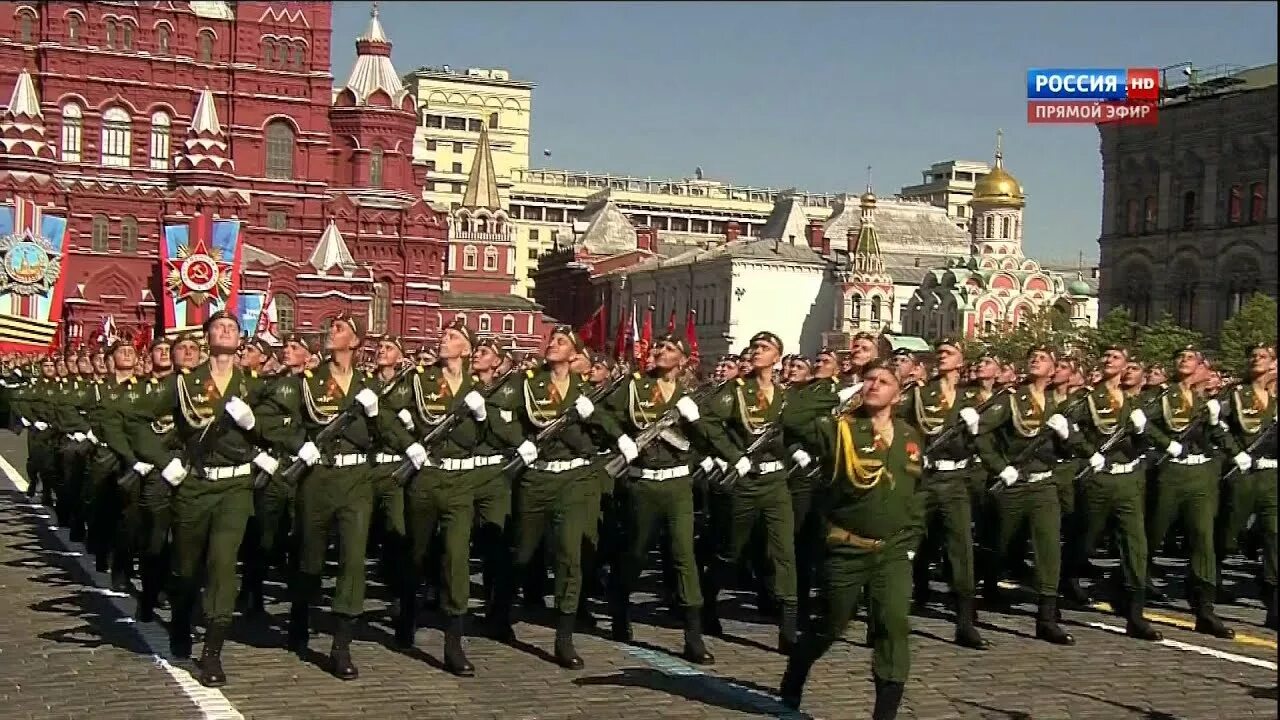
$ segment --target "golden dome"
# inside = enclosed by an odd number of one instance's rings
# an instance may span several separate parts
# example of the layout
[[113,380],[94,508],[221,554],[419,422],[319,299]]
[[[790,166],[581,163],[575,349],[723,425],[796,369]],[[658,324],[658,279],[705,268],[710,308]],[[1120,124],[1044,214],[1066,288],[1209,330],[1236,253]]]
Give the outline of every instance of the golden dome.
[[976,182],[972,202],[982,204],[1021,207],[1025,204],[1025,195],[1020,184],[1003,166],[1002,143],[1002,133],[998,131],[994,168]]
[[876,204],[877,199],[874,193],[869,189],[862,194],[859,198],[861,204]]

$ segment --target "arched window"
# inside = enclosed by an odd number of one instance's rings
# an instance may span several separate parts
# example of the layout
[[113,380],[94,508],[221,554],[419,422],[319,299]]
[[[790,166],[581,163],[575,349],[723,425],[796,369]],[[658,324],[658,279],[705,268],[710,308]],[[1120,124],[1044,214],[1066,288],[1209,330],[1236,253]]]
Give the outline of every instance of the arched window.
[[1190,190],[1183,193],[1182,222],[1182,230],[1190,230],[1194,228],[1196,224],[1196,205],[1197,197],[1196,192]]
[[1264,221],[1266,210],[1266,184],[1259,182],[1251,184],[1250,192],[1249,219],[1251,223],[1258,223]]
[[293,162],[295,146],[295,134],[290,124],[283,119],[276,119],[268,123],[265,130],[266,142],[266,177],[273,179],[293,179]]
[[1228,222],[1231,224],[1238,224],[1242,222],[1243,216],[1243,205],[1242,190],[1241,185],[1237,184],[1231,186],[1229,193],[1228,208]]
[[197,61],[204,63],[211,63],[213,60],[213,55],[214,37],[212,32],[208,30],[201,30],[198,35],[197,52]]
[[495,112],[489,115],[488,121],[488,125],[490,129],[497,129],[499,126],[499,114]]
[[1143,216],[1143,233],[1151,233],[1156,230],[1157,222],[1157,205],[1155,196],[1147,196],[1144,201]]
[[498,252],[496,248],[492,246],[488,246],[485,250],[484,257],[484,271],[494,272],[498,270]]
[[490,316],[486,314],[481,314],[478,319],[478,331],[484,333],[491,332],[491,320]]
[[169,169],[170,153],[170,139],[171,123],[169,115],[161,110],[152,114],[150,137],[150,169],[165,170]]
[[369,186],[372,188],[378,188],[382,187],[383,179],[383,167],[384,153],[381,148],[373,148],[370,153],[369,178]]
[[264,37],[261,42],[262,62],[262,67],[270,67],[274,54],[274,41]]
[[75,163],[81,162],[82,126],[83,121],[81,108],[73,103],[69,103],[63,106],[61,114],[62,118],[61,143],[60,153],[62,162]]
[[463,270],[477,270],[477,251],[475,247],[469,245],[464,248]]
[[283,294],[278,294],[273,297],[276,306],[277,320],[277,332],[282,335],[293,331],[295,324],[295,307],[293,297]]
[[373,299],[370,307],[369,326],[370,332],[381,335],[387,332],[390,315],[390,284],[385,282],[379,282],[374,285]]
[[1135,199],[1129,199],[1126,205],[1126,213],[1125,228],[1126,234],[1133,235],[1139,234],[1140,225],[1139,202]]
[[19,35],[19,41],[24,44],[32,44],[35,39],[36,16],[27,9],[23,9],[18,15]]
[[467,326],[468,322],[467,316],[463,313],[457,313],[454,318],[454,322],[460,323],[462,326]]
[[988,215],[985,219],[984,237],[989,238],[994,237],[995,230],[994,217]]
[[1176,322],[1185,327],[1193,327],[1195,319],[1195,305],[1197,297],[1196,287],[1198,280],[1198,274],[1194,266],[1187,264],[1182,264],[1174,273],[1170,285],[1170,293]]
[[79,43],[81,35],[83,22],[81,17],[76,14],[71,14],[67,16],[67,35],[68,43],[74,45]]
[[127,215],[122,218],[120,236],[122,253],[132,253],[137,251],[138,231],[138,222],[133,216]]
[[275,68],[282,68],[285,64],[288,47],[284,42],[273,44],[273,55],[270,63],[270,67]]
[[162,56],[168,56],[170,49],[170,31],[168,27],[162,25],[156,28],[156,54]]
[[874,327],[878,326],[881,320],[881,299],[877,297],[871,301],[870,310],[871,321]]
[[861,326],[862,310],[862,300],[861,296],[854,294],[850,300],[851,304],[850,315],[852,323],[856,326]]
[[508,334],[515,333],[515,317],[507,315],[502,318],[502,332]]
[[303,69],[305,60],[305,46],[301,45],[295,45],[292,49],[292,58],[290,64],[292,68],[299,70]]
[[1004,239],[1012,239],[1012,220],[1008,217],[1004,217],[1002,220],[1001,237]]
[[101,149],[101,165],[115,167],[126,167],[130,166],[131,150],[131,118],[125,110],[119,107],[112,107],[103,114]]
[[91,229],[91,250],[97,252],[105,252],[108,248],[108,235],[109,229],[108,220],[105,215],[99,214],[93,217]]
[[122,47],[126,50],[133,50],[134,34],[134,28],[132,24],[128,22],[124,22],[122,25],[122,30],[121,34],[122,40]]
[[112,19],[106,21],[104,30],[105,38],[105,46],[109,49],[114,49],[116,44],[119,30],[117,21]]

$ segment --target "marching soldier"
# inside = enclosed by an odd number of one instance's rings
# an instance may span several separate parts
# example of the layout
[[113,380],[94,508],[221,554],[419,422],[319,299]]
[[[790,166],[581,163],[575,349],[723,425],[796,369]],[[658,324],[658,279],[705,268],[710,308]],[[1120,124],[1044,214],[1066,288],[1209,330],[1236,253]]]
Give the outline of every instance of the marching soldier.
[[[476,473],[473,496],[477,521],[473,542],[481,559],[486,622],[495,605],[499,578],[509,572],[511,561],[511,544],[506,533],[512,507],[511,489],[504,475],[502,465],[490,465]],[[472,355],[471,366],[478,391],[489,397],[507,390],[506,383],[516,383],[517,379],[508,374],[512,371],[512,358],[496,339],[486,338],[478,341]],[[497,455],[524,441],[520,426],[514,423],[514,413],[500,410],[498,416],[492,419],[476,453],[481,456]],[[507,397],[516,392],[514,385]]]
[[976,447],[985,467],[998,479],[995,504],[998,515],[991,565],[986,571],[984,593],[989,600],[1000,601],[998,581],[1013,539],[1024,524],[1029,525],[1034,557],[1034,589],[1038,596],[1036,637],[1055,644],[1072,645],[1075,640],[1057,624],[1057,596],[1060,571],[1060,513],[1056,486],[1050,481],[1059,450],[1053,439],[1068,441],[1071,434],[1070,422],[1061,414],[1049,387],[1055,367],[1055,352],[1047,346],[1034,346],[1027,353],[1028,382],[990,407],[979,420]]
[[128,402],[128,393],[138,391],[138,381],[134,374],[137,361],[137,350],[126,340],[115,340],[110,347],[113,374],[95,387],[97,402],[89,413],[90,423],[100,440],[95,460],[94,491],[88,501],[102,552],[111,556],[111,587],[119,593],[133,590],[130,580],[141,526],[140,496],[134,492],[123,492],[115,481],[129,467],[122,465],[121,459],[132,455],[128,447],[128,437],[122,432],[116,432],[121,405]]
[[[619,642],[631,642],[630,598],[634,582],[638,579],[656,525],[665,524],[677,580],[677,592],[685,617],[683,657],[696,664],[713,664],[714,658],[704,645],[700,618],[703,604],[694,543],[694,499],[688,440],[675,422],[639,450],[639,455],[628,469],[627,510],[624,535],[626,546],[612,575],[612,637]],[[676,412],[686,428],[694,428],[700,417],[698,405],[678,380],[690,353],[686,340],[669,334],[655,342],[655,366],[646,373],[635,373],[606,399],[605,410],[612,413],[625,433],[619,437],[619,445],[631,440],[630,433],[639,434],[671,412]]]
[[[944,432],[950,432],[949,439],[934,447],[931,443],[926,449],[926,466],[922,485],[926,500],[926,532],[931,534],[933,525],[939,525],[943,534],[940,544],[936,538],[928,538],[930,545],[938,544],[944,549],[951,574],[950,583],[956,602],[956,643],[962,646],[982,650],[991,646],[976,629],[974,554],[971,528],[972,520],[969,475],[982,472],[977,468],[967,432],[951,432],[960,423],[975,431],[979,421],[977,408],[985,400],[979,387],[960,387],[960,372],[964,365],[963,349],[959,339],[949,338],[935,344],[939,375],[925,386],[914,386],[907,391],[902,406],[902,415],[909,427],[927,439],[940,439]],[[928,563],[932,553],[922,549],[915,559],[915,600],[924,605],[928,596]]]
[[[1058,503],[1062,518],[1062,551],[1063,559],[1059,590],[1061,597],[1078,610],[1087,605],[1091,600],[1080,584],[1079,574],[1086,566],[1080,545],[1082,520],[1077,509],[1078,488],[1075,478],[1083,465],[1080,459],[1075,457],[1070,448],[1062,448],[1053,471],[1052,481],[1058,492]],[[1051,383],[1051,389],[1056,407],[1062,408],[1072,407],[1076,410],[1066,419],[1077,424],[1083,417],[1085,408],[1075,401],[1089,393],[1081,383],[1079,362],[1075,357],[1065,356],[1057,360]]]
[[[1247,383],[1235,388],[1229,395],[1224,417],[1228,427],[1226,444],[1233,457],[1234,468],[1226,483],[1227,509],[1219,554],[1222,558],[1235,552],[1249,516],[1255,514],[1264,538],[1260,593],[1266,611],[1265,626],[1277,630],[1277,445],[1275,424],[1277,415],[1276,382],[1277,361],[1274,346],[1254,345],[1247,349]],[[1265,432],[1271,432],[1269,441],[1262,436]]]
[[[376,536],[378,540],[379,572],[391,593],[394,615],[399,616],[402,591],[399,586],[405,573],[403,565],[407,554],[406,536],[405,490],[393,473],[406,458],[396,452],[392,439],[382,435],[376,440],[379,446],[372,458],[374,511],[378,521]],[[412,389],[407,378],[390,387],[406,363],[403,341],[397,336],[384,336],[378,343],[371,386],[382,395],[382,405],[409,434],[416,430],[412,407],[413,401]]]
[[1170,527],[1180,518],[1185,531],[1189,548],[1189,600],[1196,617],[1195,631],[1226,639],[1234,638],[1234,631],[1226,626],[1215,612],[1216,588],[1216,559],[1214,549],[1215,520],[1219,490],[1213,446],[1228,443],[1219,425],[1221,418],[1221,402],[1196,391],[1193,386],[1203,366],[1203,356],[1195,346],[1187,346],[1175,354],[1176,387],[1160,396],[1158,410],[1146,427],[1156,448],[1165,454],[1156,460],[1157,484],[1155,502],[1149,527],[1148,545],[1153,554],[1161,548]]
[[902,419],[895,419],[895,407],[901,400],[901,387],[893,369],[875,360],[861,367],[861,403],[856,409],[836,417],[822,415],[815,423],[822,440],[824,465],[833,472],[824,511],[828,525],[825,582],[828,607],[819,627],[806,634],[790,655],[779,689],[783,703],[794,709],[800,706],[803,689],[812,666],[843,635],[865,591],[872,596],[870,624],[875,626],[872,671],[876,692],[874,720],[895,719],[910,668],[909,621],[913,553],[923,530],[923,499],[917,487],[922,471],[923,455],[919,437]]

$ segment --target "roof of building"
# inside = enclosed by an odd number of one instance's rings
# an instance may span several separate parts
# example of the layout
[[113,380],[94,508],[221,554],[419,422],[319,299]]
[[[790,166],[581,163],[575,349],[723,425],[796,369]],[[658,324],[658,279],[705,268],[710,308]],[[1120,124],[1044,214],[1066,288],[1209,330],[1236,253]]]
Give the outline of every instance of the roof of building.
[[1003,167],[1002,131],[997,131],[997,138],[994,156],[994,166],[990,172],[978,179],[975,184],[971,204],[976,205],[989,205],[1019,207],[1025,206],[1025,194],[1022,187],[1015,177]]
[[761,229],[759,237],[768,240],[779,240],[791,244],[807,244],[807,229],[808,221],[803,211],[803,198],[794,191],[787,191],[779,195],[768,218]]
[[474,209],[485,208],[492,210],[502,209],[486,124],[481,124],[479,140],[465,190],[461,206]]
[[395,105],[399,104],[407,93],[392,63],[390,56],[391,44],[379,19],[378,10],[375,2],[367,29],[357,39],[357,56],[345,87],[353,92],[357,105],[366,105],[373,94],[380,91],[385,93]]
[[784,262],[820,266],[824,266],[828,263],[821,255],[804,244],[792,244],[781,240],[759,239],[742,239],[709,249],[691,248],[670,257],[658,257],[633,265],[615,270],[610,274],[624,274],[691,265],[723,259],[731,259]]
[[[880,248],[883,253],[935,257],[969,252],[970,234],[957,226],[954,219],[948,216],[945,209],[921,202],[899,199],[878,198],[873,216]],[[838,197],[835,209],[824,225],[824,233],[833,251],[848,251],[848,232],[857,233],[862,225],[860,199],[849,193]]]
[[308,263],[318,272],[324,274],[334,267],[338,267],[345,273],[350,274],[358,267],[334,221],[330,220],[319,241],[308,259]]
[[523,297],[512,295],[502,295],[482,293],[469,293],[446,291],[441,293],[440,300],[441,306],[456,310],[533,311],[542,309],[538,303]]
[[8,113],[15,118],[42,118],[42,113],[40,107],[40,101],[32,79],[27,69],[23,68],[20,72],[15,83],[14,90],[7,107]]
[[575,226],[582,229],[573,242],[577,245],[581,245],[586,252],[592,255],[611,256],[633,251],[638,247],[638,240],[636,228],[611,199],[607,191],[596,195],[587,203]]

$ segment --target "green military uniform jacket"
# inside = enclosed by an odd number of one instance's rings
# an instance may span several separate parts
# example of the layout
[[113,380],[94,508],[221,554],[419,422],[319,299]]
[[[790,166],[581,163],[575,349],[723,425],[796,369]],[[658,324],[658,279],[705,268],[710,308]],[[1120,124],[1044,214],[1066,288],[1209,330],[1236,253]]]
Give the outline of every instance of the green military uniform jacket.
[[[1197,455],[1212,456],[1215,447],[1227,447],[1226,435],[1219,424],[1209,424],[1208,419],[1207,396],[1194,389],[1185,391],[1175,385],[1157,401],[1153,412],[1148,413],[1147,432],[1157,449],[1163,450],[1175,439],[1185,448],[1181,457]],[[1192,427],[1192,422],[1198,416],[1204,416],[1204,420]],[[1190,432],[1184,438],[1183,433],[1190,428]]]
[[956,462],[972,458],[975,452],[972,437],[967,431],[952,433],[951,438],[938,447],[931,447],[931,439],[940,436],[947,428],[963,423],[959,413],[965,408],[979,408],[990,396],[981,385],[963,385],[955,387],[953,399],[949,402],[945,399],[941,380],[936,378],[923,385],[915,385],[904,391],[904,400],[899,407],[899,415],[909,426],[923,437],[929,459]]
[[182,452],[178,435],[174,432],[176,405],[170,386],[173,377],[163,378],[152,377],[145,380],[137,380],[134,385],[124,390],[113,412],[104,416],[103,433],[100,439],[120,455],[123,463],[130,467],[140,461],[160,468]]
[[[568,386],[563,395],[555,386],[550,369],[542,368],[535,370],[527,370],[522,378],[501,388],[496,395],[495,403],[502,418],[518,424],[521,439],[511,444],[518,445],[526,438],[532,439],[540,431],[566,413],[572,411],[578,396],[590,396],[595,389],[578,374],[570,373]],[[538,461],[564,461],[576,459],[592,459],[598,451],[588,423],[596,424],[611,436],[618,437],[623,433],[616,419],[608,412],[597,408],[585,422],[569,422],[557,435],[538,444]],[[507,429],[505,440],[514,440],[513,429]]]
[[[701,406],[700,430],[706,437],[710,445],[719,456],[731,465],[744,455],[756,436],[765,430],[770,423],[780,422],[786,402],[786,391],[775,382],[772,402],[762,393],[756,378],[736,378],[709,398]],[[784,439],[780,433],[774,442],[760,448],[748,458],[755,465],[763,462],[784,461],[790,458]]]
[[1102,445],[1117,432],[1126,433],[1104,455],[1107,465],[1126,465],[1140,458],[1145,446],[1132,423],[1131,414],[1142,402],[1135,397],[1126,396],[1119,389],[1114,397],[1104,383],[1086,391],[1084,406],[1078,415],[1079,443],[1077,454],[1090,456],[1099,451]]
[[[642,432],[669,412],[675,412],[676,403],[688,394],[682,382],[675,380],[670,397],[662,398],[657,375],[635,372],[602,401],[604,411],[612,415],[620,430],[634,439]],[[692,445],[689,435],[696,433],[696,426],[677,416],[676,422],[640,449],[633,466],[644,469],[660,470],[689,464]],[[608,447],[601,440],[598,445]]]
[[424,437],[452,414],[459,418],[452,430],[435,440],[427,450],[434,459],[456,459],[495,454],[486,446],[481,450],[487,434],[489,418],[484,422],[477,421],[471,410],[462,401],[472,391],[480,392],[483,388],[478,377],[468,371],[468,366],[464,362],[463,371],[456,391],[450,388],[441,365],[419,366],[393,393],[396,406],[403,402],[404,408],[409,410],[416,428],[416,437]]
[[[1277,420],[1277,400],[1274,393],[1267,393],[1268,397],[1256,392],[1254,386],[1250,383],[1235,387],[1228,395],[1227,401],[1223,403],[1223,417],[1221,421],[1226,425],[1224,441],[1229,452],[1233,456],[1248,449],[1269,426]],[[1273,432],[1272,439],[1250,453],[1255,461],[1260,458],[1276,459],[1277,438]]]
[[[1031,394],[1031,385],[1022,386],[1002,397],[981,416],[979,433],[975,439],[975,446],[982,461],[995,475],[1001,472],[1034,444],[1038,448],[1028,457],[1022,458],[1016,469],[1023,476],[1034,473],[1052,472],[1061,453],[1057,444],[1058,436],[1044,423],[1059,410],[1051,389],[1046,389],[1044,407],[1038,407]],[[1041,442],[1036,438],[1042,430],[1052,436],[1047,442]]]
[[55,419],[54,425],[60,433],[67,435],[86,432],[90,429],[85,412],[91,404],[91,388],[94,381],[90,378],[78,378],[73,380],[65,380],[61,381],[51,406]]
[[141,384],[136,377],[130,376],[122,381],[113,376],[100,384],[96,388],[99,400],[97,407],[90,413],[90,423],[96,436],[118,459],[131,465],[137,461],[131,447],[130,438],[123,428],[122,415],[128,405],[141,394]]
[[821,378],[788,387],[785,394],[786,398],[781,418],[788,443],[807,445],[807,437],[814,421],[821,415],[831,413],[840,403],[839,392],[842,388],[835,378]]
[[252,407],[257,401],[261,382],[257,374],[234,367],[225,391],[220,392],[211,374],[211,364],[207,361],[192,369],[183,369],[167,379],[154,402],[157,413],[172,412],[177,442],[181,450],[184,467],[198,477],[205,468],[236,466],[248,463],[268,444],[263,439],[278,427],[278,420],[255,412],[255,427],[248,431],[241,429],[225,411],[226,402],[234,395]]
[[261,436],[273,447],[285,447],[292,456],[309,440],[315,441],[321,431],[342,413],[352,413],[355,419],[337,436],[316,444],[324,462],[340,455],[359,454],[367,455],[381,447],[392,447],[399,454],[414,441],[401,424],[379,399],[378,414],[368,418],[354,398],[365,388],[377,392],[377,382],[371,374],[353,369],[349,386],[345,393],[331,373],[331,364],[326,362],[301,374],[280,380],[263,399],[263,414],[269,421]]

